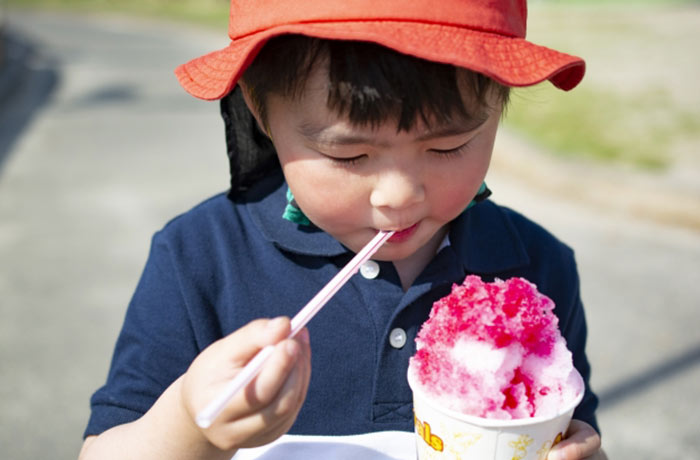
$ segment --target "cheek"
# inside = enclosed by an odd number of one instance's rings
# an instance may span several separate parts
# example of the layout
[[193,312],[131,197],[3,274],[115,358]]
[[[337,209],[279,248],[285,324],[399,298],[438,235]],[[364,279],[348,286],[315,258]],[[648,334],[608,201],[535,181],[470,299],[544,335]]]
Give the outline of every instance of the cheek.
[[355,218],[362,208],[361,204],[365,194],[360,186],[343,171],[333,167],[328,167],[323,160],[304,160],[287,163],[283,167],[286,179],[295,196],[296,201],[309,218],[321,227]]
[[438,177],[432,179],[432,190],[431,205],[433,209],[433,213],[444,220],[451,220],[461,213],[469,204],[473,200],[485,178],[487,168],[487,164],[481,163],[455,168],[450,171],[445,171]]
[[[476,192],[472,192],[473,187],[457,186],[459,187],[449,187],[443,188],[433,201],[433,211],[436,216],[448,221],[453,219],[459,215],[468,205]],[[479,190],[477,185],[475,190]]]

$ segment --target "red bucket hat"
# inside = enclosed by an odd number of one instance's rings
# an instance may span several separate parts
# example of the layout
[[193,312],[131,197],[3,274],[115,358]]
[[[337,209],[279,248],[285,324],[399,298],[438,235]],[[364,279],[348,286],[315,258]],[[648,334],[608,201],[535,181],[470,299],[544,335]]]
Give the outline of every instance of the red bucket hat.
[[526,0],[245,0],[231,0],[229,35],[232,41],[228,47],[202,56],[178,67],[175,72],[180,84],[191,94],[201,99],[214,100],[223,97],[230,91],[267,40],[280,34],[299,34],[321,38],[375,42],[402,53],[433,61],[451,64],[481,73],[504,85],[516,87],[533,85],[548,79],[559,89],[570,90],[580,82],[585,72],[585,62],[579,58],[525,41],[527,9]]

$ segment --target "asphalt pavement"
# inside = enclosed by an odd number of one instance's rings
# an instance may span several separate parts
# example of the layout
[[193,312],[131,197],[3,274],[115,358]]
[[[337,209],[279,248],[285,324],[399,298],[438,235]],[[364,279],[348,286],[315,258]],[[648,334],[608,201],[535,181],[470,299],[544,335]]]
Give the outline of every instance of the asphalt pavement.
[[[0,64],[0,454],[1,459],[76,459],[88,413],[89,395],[104,381],[112,349],[127,303],[144,264],[151,237],[168,219],[227,187],[229,173],[217,104],[195,100],[181,90],[171,72],[177,64],[228,43],[224,34],[171,24],[112,16],[9,12],[5,55]],[[520,210],[547,227],[576,250],[589,324],[589,355],[593,368],[593,387],[601,395],[600,422],[610,459],[697,459],[700,446],[698,413],[700,396],[700,231],[692,224],[659,218],[660,213],[641,213],[581,198],[581,188],[562,194],[513,165],[525,158],[571,183],[587,183],[587,171],[554,165],[512,136],[504,135],[497,142],[494,165],[488,179],[496,201]],[[620,191],[630,198],[640,191],[630,187]],[[692,203],[684,212],[693,214]]]

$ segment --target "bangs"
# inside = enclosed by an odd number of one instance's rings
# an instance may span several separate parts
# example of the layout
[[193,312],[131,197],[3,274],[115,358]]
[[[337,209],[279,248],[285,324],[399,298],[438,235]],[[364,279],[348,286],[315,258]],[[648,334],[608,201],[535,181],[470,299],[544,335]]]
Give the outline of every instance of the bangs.
[[388,121],[394,121],[399,131],[408,131],[419,122],[429,127],[434,124],[446,124],[455,119],[471,119],[488,107],[490,100],[503,107],[507,102],[510,89],[478,73],[401,54],[383,46],[367,42],[327,40],[295,35],[286,35],[271,39],[263,48],[243,77],[261,118],[266,121],[265,103],[267,94],[273,93],[284,97],[297,98],[302,95],[310,75],[316,65],[326,65],[328,69],[328,108],[358,126],[376,127]]

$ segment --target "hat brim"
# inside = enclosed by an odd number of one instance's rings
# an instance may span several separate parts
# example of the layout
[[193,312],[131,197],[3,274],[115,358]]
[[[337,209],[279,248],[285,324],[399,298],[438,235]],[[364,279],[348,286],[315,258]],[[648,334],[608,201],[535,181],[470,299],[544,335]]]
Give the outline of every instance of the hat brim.
[[292,24],[280,26],[234,40],[226,48],[204,55],[178,67],[175,72],[180,83],[186,91],[196,97],[207,100],[216,100],[226,95],[233,87],[267,40],[275,36],[285,34],[299,34],[328,39],[370,41],[386,46],[402,53],[433,61],[451,64],[481,73],[507,86],[516,87],[530,86],[549,79],[554,86],[567,91],[578,85],[585,73],[585,63],[581,58],[531,43],[525,39],[446,25],[396,21],[353,21],[347,22]]

